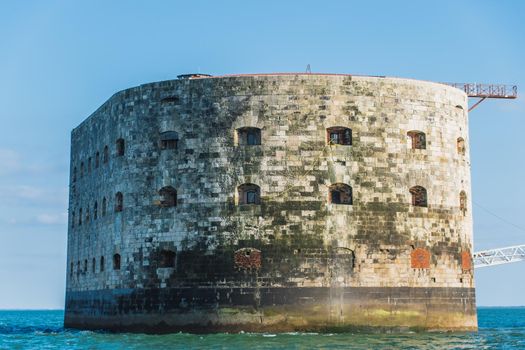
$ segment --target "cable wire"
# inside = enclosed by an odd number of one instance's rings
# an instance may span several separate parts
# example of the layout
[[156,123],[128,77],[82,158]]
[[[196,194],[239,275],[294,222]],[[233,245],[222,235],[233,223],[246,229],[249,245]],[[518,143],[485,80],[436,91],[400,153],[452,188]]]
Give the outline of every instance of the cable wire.
[[524,228],[509,221],[496,214],[488,209],[473,201],[474,205],[475,205],[491,215],[508,224],[520,230],[525,232],[525,228]]

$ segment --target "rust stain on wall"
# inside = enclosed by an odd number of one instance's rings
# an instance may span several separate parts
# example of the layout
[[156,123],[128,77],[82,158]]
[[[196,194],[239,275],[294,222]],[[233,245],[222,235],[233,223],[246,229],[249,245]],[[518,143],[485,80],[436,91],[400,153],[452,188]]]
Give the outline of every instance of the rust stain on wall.
[[463,251],[461,254],[461,261],[462,269],[465,270],[471,270],[472,268],[472,259],[471,255],[469,251]]
[[411,267],[414,268],[425,268],[425,269],[430,267],[430,253],[428,250],[421,248],[417,248],[412,251],[411,256]]
[[243,248],[236,251],[234,255],[234,263],[237,268],[246,269],[259,269],[261,266],[261,251],[253,248]]

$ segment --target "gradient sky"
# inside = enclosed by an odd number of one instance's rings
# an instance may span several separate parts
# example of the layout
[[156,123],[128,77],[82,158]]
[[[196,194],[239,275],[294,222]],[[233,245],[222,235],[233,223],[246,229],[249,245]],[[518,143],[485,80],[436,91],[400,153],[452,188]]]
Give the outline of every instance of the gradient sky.
[[[0,1],[0,308],[63,308],[64,303],[70,131],[117,91],[144,83],[175,78],[179,74],[194,72],[214,74],[269,72],[303,72],[309,63],[313,72],[326,72],[396,76],[435,81],[513,83],[525,90],[525,1],[367,1],[125,1],[14,1]],[[525,188],[522,182],[525,178],[525,97],[517,100],[491,100],[485,102],[470,114],[470,132],[474,212],[475,250],[525,243]],[[478,305],[525,305],[525,266],[524,262],[475,271]]]

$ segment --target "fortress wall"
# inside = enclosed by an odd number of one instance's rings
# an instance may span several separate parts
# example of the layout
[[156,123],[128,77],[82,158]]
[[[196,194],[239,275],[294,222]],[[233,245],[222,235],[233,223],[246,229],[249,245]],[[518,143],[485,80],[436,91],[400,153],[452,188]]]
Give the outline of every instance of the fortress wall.
[[[178,80],[149,84],[117,93],[72,133],[72,169],[77,168],[77,181],[71,183],[70,222],[74,211],[76,223],[68,232],[68,272],[66,306],[66,325],[84,328],[137,328],[198,330],[250,329],[255,330],[318,329],[335,326],[361,326],[471,329],[476,327],[473,271],[471,266],[472,230],[467,108],[467,97],[461,91],[441,84],[403,79],[341,76],[277,75]],[[353,205],[329,204],[329,185],[341,182],[352,186]],[[260,204],[238,205],[237,187],[245,182],[260,185]],[[352,129],[352,146],[328,144],[326,128],[337,126]],[[238,146],[237,128],[250,127],[261,128],[261,146]],[[166,185],[177,189],[177,207],[161,207],[158,191]],[[176,150],[160,150],[159,134],[166,131],[177,131],[179,138]],[[417,185],[427,189],[428,207],[413,206],[410,188]],[[426,149],[412,149],[407,133],[413,129],[426,133]],[[86,163],[108,144],[109,160],[88,172]],[[176,253],[174,267],[160,267],[165,249]],[[114,212],[116,192],[124,194],[123,211]],[[125,142],[124,156],[117,156],[115,142],[121,137]],[[458,154],[456,140],[461,136],[467,145],[465,155]],[[121,269],[113,270],[111,257],[117,252],[121,257]],[[460,191],[467,192],[466,212],[460,211]],[[106,216],[101,215],[101,202],[104,195],[108,201]],[[83,224],[78,226],[79,207],[83,208]],[[85,176],[78,175],[81,162],[85,163]],[[94,220],[93,205],[98,202],[98,218]],[[100,257],[104,255],[104,271],[100,272]],[[90,206],[89,222],[84,216]]]

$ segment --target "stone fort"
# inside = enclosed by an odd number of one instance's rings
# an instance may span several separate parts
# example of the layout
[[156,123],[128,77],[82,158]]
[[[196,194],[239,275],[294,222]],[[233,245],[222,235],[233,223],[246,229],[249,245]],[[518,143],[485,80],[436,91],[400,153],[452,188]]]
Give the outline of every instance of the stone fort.
[[472,260],[472,228],[468,134],[467,94],[456,88],[438,83],[397,78],[330,74],[279,73],[222,76],[184,75],[178,79],[147,84],[117,92],[72,132],[65,327],[149,332],[324,331],[371,328],[471,330],[477,328]]

